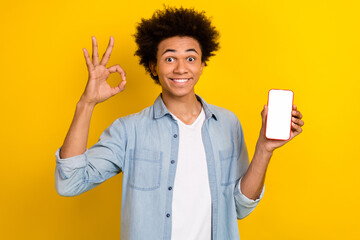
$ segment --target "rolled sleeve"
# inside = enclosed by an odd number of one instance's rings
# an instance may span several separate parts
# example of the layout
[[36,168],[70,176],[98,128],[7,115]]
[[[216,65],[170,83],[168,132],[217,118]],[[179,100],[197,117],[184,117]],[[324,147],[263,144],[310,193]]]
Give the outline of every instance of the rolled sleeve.
[[55,186],[58,193],[63,196],[75,196],[91,189],[111,177],[122,171],[125,152],[125,146],[126,138],[125,129],[120,119],[117,119],[102,133],[98,142],[88,149],[82,154],[66,158],[60,158],[60,154],[61,146],[55,153],[56,160],[55,179]]
[[237,212],[237,217],[240,219],[244,218],[250,214],[255,208],[259,202],[262,198],[264,194],[265,189],[265,185],[263,185],[262,191],[258,199],[255,200],[251,199],[250,199],[243,194],[241,190],[241,183],[242,177],[238,182],[235,187],[234,195],[236,204]]
[[241,171],[240,172],[240,176],[241,176],[238,182],[236,183],[234,191],[235,204],[236,204],[237,217],[238,219],[242,219],[249,215],[255,208],[263,196],[265,188],[265,185],[264,185],[261,193],[258,199],[254,200],[247,197],[242,193],[241,188],[241,181],[243,176],[246,172],[248,168],[249,164],[249,158],[247,149],[245,141],[242,127],[240,122],[238,122],[238,128],[237,130],[238,134],[238,138],[237,138],[240,143],[241,149],[240,147],[240,151],[239,162]]
[[63,179],[67,179],[74,173],[76,169],[83,168],[87,165],[86,156],[88,153],[88,148],[84,154],[62,159],[60,156],[60,152],[62,147],[59,147],[55,154],[56,159],[56,163],[60,172],[61,176]]

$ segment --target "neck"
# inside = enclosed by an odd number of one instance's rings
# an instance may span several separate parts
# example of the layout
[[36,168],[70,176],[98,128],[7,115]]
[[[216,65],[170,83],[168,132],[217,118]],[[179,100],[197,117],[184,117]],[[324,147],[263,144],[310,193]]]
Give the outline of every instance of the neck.
[[161,95],[164,103],[169,111],[182,121],[187,124],[190,124],[194,122],[199,115],[201,111],[202,107],[201,103],[198,100],[195,95],[195,93],[180,97],[172,96],[167,95],[169,94],[163,93]]

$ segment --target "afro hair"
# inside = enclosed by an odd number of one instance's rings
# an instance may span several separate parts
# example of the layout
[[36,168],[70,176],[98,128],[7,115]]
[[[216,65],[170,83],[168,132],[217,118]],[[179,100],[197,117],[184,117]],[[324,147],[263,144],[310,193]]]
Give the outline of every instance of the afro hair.
[[142,18],[140,23],[136,26],[135,40],[138,47],[134,55],[139,56],[140,58],[140,63],[151,76],[157,84],[160,84],[157,76],[152,75],[149,64],[158,62],[156,56],[157,56],[158,46],[161,41],[168,38],[176,36],[187,36],[196,39],[200,45],[202,53],[202,57],[201,61],[206,64],[209,58],[210,57],[216,55],[213,53],[219,49],[219,33],[211,23],[210,19],[207,18],[204,11],[198,12],[193,9],[169,7],[165,6],[164,10],[157,10],[150,19],[146,19]]

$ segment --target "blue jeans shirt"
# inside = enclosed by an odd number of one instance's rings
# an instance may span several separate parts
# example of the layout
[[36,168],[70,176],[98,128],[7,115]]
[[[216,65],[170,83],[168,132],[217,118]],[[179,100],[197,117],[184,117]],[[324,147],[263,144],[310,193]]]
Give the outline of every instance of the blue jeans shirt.
[[[61,147],[55,153],[56,159],[55,182],[57,192],[63,196],[75,196],[91,189],[118,173],[123,172],[121,212],[121,239],[128,240],[159,239],[170,240],[171,236],[172,220],[172,187],[174,183],[178,156],[179,134],[178,124],[168,111],[162,99],[160,94],[153,105],[138,113],[119,118],[112,123],[102,134],[98,142],[80,155],[62,159],[59,155]],[[236,115],[228,110],[207,103],[196,94],[204,109],[206,118],[202,128],[202,135],[206,156],[212,205],[212,239],[227,240],[239,239],[237,219],[242,219],[252,212],[264,194],[264,187],[258,200],[252,200],[243,195],[240,188],[241,178],[248,168],[249,160],[241,125]]]

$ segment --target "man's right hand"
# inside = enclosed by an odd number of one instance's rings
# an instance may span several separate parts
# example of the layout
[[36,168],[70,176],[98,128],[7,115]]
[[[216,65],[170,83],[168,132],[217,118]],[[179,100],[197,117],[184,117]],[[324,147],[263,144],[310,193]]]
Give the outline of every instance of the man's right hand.
[[[93,35],[92,40],[92,61],[86,48],[83,49],[86,62],[89,74],[88,81],[84,92],[81,98],[81,101],[94,106],[98,103],[102,102],[124,90],[126,82],[125,77],[125,72],[119,65],[115,65],[108,68],[106,68],[106,65],[109,60],[113,47],[114,43],[114,39],[111,35],[108,46],[99,64],[98,48],[96,39]],[[111,87],[106,81],[111,73],[114,73],[117,72],[121,75],[122,81],[115,87]]]

